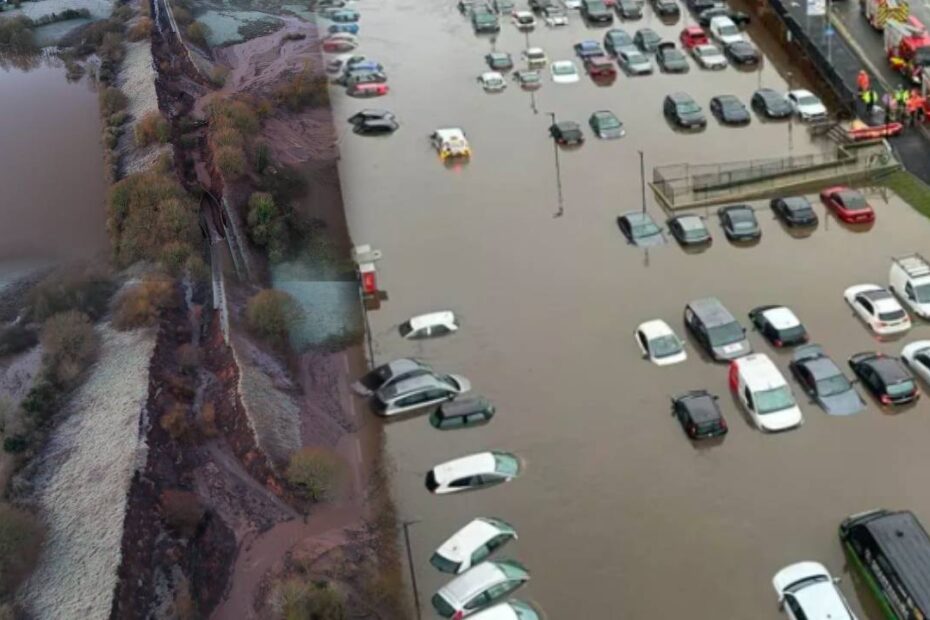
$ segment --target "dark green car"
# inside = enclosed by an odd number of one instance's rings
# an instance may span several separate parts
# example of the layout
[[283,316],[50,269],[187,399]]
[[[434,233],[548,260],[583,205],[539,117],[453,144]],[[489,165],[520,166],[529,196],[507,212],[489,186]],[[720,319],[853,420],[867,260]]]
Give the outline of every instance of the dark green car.
[[430,422],[433,427],[442,430],[447,430],[473,427],[488,423],[495,414],[495,407],[486,399],[479,397],[457,399],[444,403],[433,412],[430,417]]
[[623,137],[625,134],[625,130],[621,121],[611,112],[607,110],[601,110],[593,113],[589,119],[589,125],[596,136],[602,139],[614,139]]

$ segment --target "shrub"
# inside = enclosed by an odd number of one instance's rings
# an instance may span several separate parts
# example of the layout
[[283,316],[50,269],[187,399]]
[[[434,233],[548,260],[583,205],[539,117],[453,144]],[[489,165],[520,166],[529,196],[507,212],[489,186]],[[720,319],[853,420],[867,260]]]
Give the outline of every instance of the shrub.
[[98,54],[105,62],[115,66],[122,62],[125,56],[125,48],[121,31],[112,31],[104,34],[101,42],[98,48]]
[[344,596],[337,590],[325,583],[321,584],[306,582],[296,579],[290,579],[278,584],[275,590],[275,606],[279,616],[286,620],[344,620],[348,617],[345,607]]
[[139,283],[126,290],[118,299],[113,319],[113,324],[117,329],[126,330],[152,326],[156,324],[160,313],[163,309],[170,306],[174,300],[174,289],[173,282],[168,278],[156,276],[149,276]]
[[100,106],[102,113],[106,118],[125,109],[128,104],[128,100],[125,94],[117,88],[113,87],[105,87],[99,91],[98,97]]
[[187,8],[179,6],[175,6],[173,9],[173,13],[176,21],[179,25],[184,26],[191,24],[193,21],[193,17],[191,13]]
[[321,75],[315,75],[308,65],[304,70],[295,75],[291,80],[278,87],[275,92],[275,98],[279,104],[283,105],[292,111],[299,111],[307,107],[320,107],[329,103],[328,84],[326,77]]
[[208,27],[197,21],[195,21],[188,25],[185,31],[187,38],[193,43],[201,47],[207,47],[207,38],[209,31]]
[[6,504],[0,504],[0,596],[5,597],[10,596],[34,568],[39,556],[44,537],[44,533],[38,520],[32,515]]
[[[129,4],[116,5],[111,16],[120,21],[125,22],[129,21],[135,14],[134,8]],[[144,1],[143,5],[147,5],[148,3]]]
[[31,20],[23,16],[18,16],[11,18],[0,18],[0,48],[9,53],[16,54],[29,54],[37,52],[39,49],[34,37]]
[[25,451],[28,446],[28,440],[22,435],[17,434],[4,438],[3,448],[6,453],[17,454]]
[[346,466],[340,458],[330,451],[320,448],[307,447],[294,452],[290,457],[286,472],[286,479],[302,496],[313,501],[320,501],[331,498],[337,493],[343,482],[346,474]]
[[186,442],[193,439],[192,430],[187,417],[187,408],[183,405],[179,403],[175,403],[160,417],[159,422],[161,428],[167,432],[175,441]]
[[271,163],[271,154],[270,147],[265,142],[260,142],[255,145],[253,155],[255,171],[262,175]]
[[129,117],[129,113],[125,111],[120,111],[110,116],[107,120],[107,124],[112,127],[119,127],[125,124]]
[[232,127],[247,137],[255,136],[260,129],[260,121],[255,109],[245,99],[226,99],[212,103],[210,110],[210,116],[211,130],[215,131],[228,127]]
[[287,227],[281,212],[275,203],[270,193],[256,192],[251,195],[248,202],[247,224],[249,234],[253,242],[260,247],[264,247],[278,254],[283,254],[286,245]]
[[291,327],[303,318],[302,312],[294,299],[285,292],[272,289],[265,289],[252,296],[247,303],[246,317],[249,328],[259,336],[282,343],[287,337]]
[[96,358],[99,346],[99,337],[87,315],[77,311],[68,311],[54,315],[46,320],[41,330],[40,339],[43,349],[43,362],[48,378],[57,385],[65,388],[73,386],[75,381]]
[[102,270],[92,266],[74,266],[57,270],[44,277],[34,286],[27,296],[28,314],[32,320],[43,321],[54,314],[71,310],[80,311],[95,320],[103,315],[116,286],[108,274]]
[[219,435],[219,430],[216,421],[216,411],[212,402],[205,402],[201,408],[197,420],[200,432],[204,437],[211,438]]
[[16,324],[0,329],[0,357],[17,354],[29,349],[36,345],[38,341],[35,331],[27,328],[20,324]]
[[135,126],[135,141],[138,146],[144,147],[156,142],[163,144],[167,142],[170,136],[170,126],[161,113],[155,110],[151,110],[144,115]]
[[48,419],[55,411],[57,407],[59,394],[58,390],[52,382],[43,377],[39,377],[24,398],[20,406],[24,412],[29,413],[34,419],[31,421],[35,424],[41,423]]
[[167,525],[173,529],[184,538],[190,538],[194,536],[201,521],[206,513],[206,509],[194,493],[178,489],[167,489],[160,495],[160,503],[163,517]]
[[148,17],[141,17],[129,30],[126,37],[131,41],[135,42],[144,40],[150,37],[153,27],[153,21]]
[[246,171],[246,165],[245,154],[241,148],[229,147],[219,147],[215,153],[216,164],[219,170],[226,176],[235,178],[240,176]]

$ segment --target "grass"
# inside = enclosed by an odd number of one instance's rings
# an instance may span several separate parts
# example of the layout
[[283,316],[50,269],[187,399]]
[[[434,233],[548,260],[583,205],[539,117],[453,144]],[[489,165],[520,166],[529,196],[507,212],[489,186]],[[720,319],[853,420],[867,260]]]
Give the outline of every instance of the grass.
[[893,191],[913,208],[930,219],[930,187],[917,177],[907,171],[898,170],[877,181],[880,186],[885,187]]

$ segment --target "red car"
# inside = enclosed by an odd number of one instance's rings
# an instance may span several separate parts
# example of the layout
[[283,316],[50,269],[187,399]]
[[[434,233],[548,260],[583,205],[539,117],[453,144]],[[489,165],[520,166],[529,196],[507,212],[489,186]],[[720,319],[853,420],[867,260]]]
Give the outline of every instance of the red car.
[[373,97],[385,95],[388,93],[388,85],[383,83],[357,83],[349,86],[347,90],[347,95],[355,97]]
[[839,219],[847,223],[864,223],[873,222],[875,218],[874,211],[859,191],[843,186],[838,186],[823,190],[820,194],[821,200],[828,208],[832,210]]
[[704,45],[709,44],[709,40],[706,34],[702,28],[698,26],[690,26],[682,29],[680,36],[680,41],[683,48],[687,51],[699,45]]
[[599,78],[604,79],[615,78],[617,74],[617,70],[613,62],[605,55],[588,56],[584,60],[584,65],[585,69],[590,76],[595,79]]

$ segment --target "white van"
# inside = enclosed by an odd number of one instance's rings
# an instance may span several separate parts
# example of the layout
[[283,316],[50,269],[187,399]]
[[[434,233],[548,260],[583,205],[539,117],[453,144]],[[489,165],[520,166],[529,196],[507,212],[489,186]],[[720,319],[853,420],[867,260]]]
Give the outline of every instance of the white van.
[[925,319],[930,319],[930,263],[918,253],[892,258],[892,263],[889,275],[889,288],[912,312]]
[[803,422],[802,413],[796,403],[791,389],[784,377],[768,356],[758,353],[737,359],[730,363],[729,378],[730,387],[759,430],[770,432],[782,431],[800,426]]

